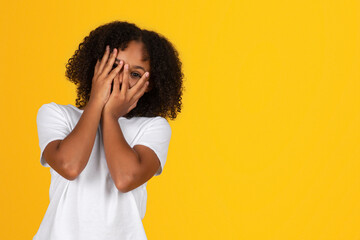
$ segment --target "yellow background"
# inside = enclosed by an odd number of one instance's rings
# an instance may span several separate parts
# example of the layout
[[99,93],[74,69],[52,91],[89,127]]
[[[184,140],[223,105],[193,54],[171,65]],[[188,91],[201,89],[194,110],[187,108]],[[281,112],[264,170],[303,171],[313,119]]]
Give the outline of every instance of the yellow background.
[[296,240],[319,239],[360,240],[360,109],[360,60],[360,2],[355,0],[321,1],[317,0],[273,1],[199,1],[91,1],[3,1],[0,10],[0,41],[1,113],[0,222],[1,226],[0,239],[33,239],[48,206],[50,177],[49,169],[41,167],[36,122],[37,111],[43,103],[75,104],[75,87],[64,76],[66,63],[85,36],[99,25],[115,20],[124,20],[165,35],[177,48],[183,63],[185,91],[183,97],[183,111],[175,121],[170,121],[172,134],[167,161],[162,175],[149,181],[147,211],[143,222],[148,239],[193,239]]

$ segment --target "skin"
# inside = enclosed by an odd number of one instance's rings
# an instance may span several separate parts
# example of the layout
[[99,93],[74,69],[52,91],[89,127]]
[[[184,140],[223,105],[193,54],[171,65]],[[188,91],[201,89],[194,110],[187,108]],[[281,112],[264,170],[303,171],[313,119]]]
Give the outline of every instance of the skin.
[[[87,104],[77,124],[71,133],[67,137],[62,140],[54,140],[47,145],[44,151],[44,157],[49,165],[56,171],[65,178],[69,180],[75,180],[85,167],[90,156],[99,124],[101,125],[106,159],[109,168],[110,174],[117,189],[122,192],[127,192],[143,184],[151,178],[156,172],[160,166],[160,162],[157,156],[152,149],[142,145],[136,145],[132,148],[129,146],[124,137],[118,121],[119,117],[123,116],[136,107],[137,100],[146,92],[150,90],[147,84],[149,77],[145,73],[150,71],[150,66],[149,61],[142,61],[142,43],[132,41],[124,51],[117,49],[111,55],[109,49],[106,50],[102,59],[96,63],[89,102]],[[111,70],[115,60],[115,57],[122,60],[117,67]],[[110,95],[110,89],[113,82],[113,90]],[[143,69],[136,68],[135,65],[143,67]],[[122,66],[129,65],[129,69]]]
[[[130,68],[129,77],[129,88],[132,88],[138,81],[142,75],[146,72],[150,72],[150,64],[149,60],[143,61],[142,60],[142,50],[143,44],[136,41],[131,41],[128,45],[128,46],[123,52],[119,47],[117,58],[123,61],[128,64],[129,64]],[[150,90],[147,87],[146,91]],[[121,74],[124,71],[120,71]]]

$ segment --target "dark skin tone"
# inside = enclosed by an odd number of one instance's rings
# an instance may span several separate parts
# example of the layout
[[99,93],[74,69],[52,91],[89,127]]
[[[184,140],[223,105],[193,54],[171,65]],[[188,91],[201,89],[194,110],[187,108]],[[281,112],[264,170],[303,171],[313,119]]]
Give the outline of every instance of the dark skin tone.
[[[141,185],[150,179],[155,173],[160,166],[160,162],[155,153],[148,147],[141,145],[136,145],[132,149],[128,144],[125,139],[119,124],[118,119],[126,114],[135,107],[138,100],[148,89],[147,83],[149,78],[148,74],[150,66],[149,61],[142,62],[142,44],[132,40],[124,51],[119,51],[116,58],[121,59],[119,66],[121,67],[125,62],[123,70],[115,77],[113,90],[103,109],[101,117],[101,125],[102,129],[104,146],[106,158],[110,173],[118,189],[123,192],[129,191]],[[112,67],[115,53],[109,60]]]
[[[112,54],[108,48],[104,54],[103,58],[95,66],[90,99],[73,131],[64,140],[54,140],[47,145],[44,151],[44,156],[49,165],[61,175],[70,180],[74,180],[82,171],[85,167],[90,156],[99,124],[101,125],[106,159],[111,176],[117,189],[122,192],[127,192],[143,184],[151,178],[156,172],[160,166],[160,162],[156,154],[149,148],[143,145],[135,145],[132,149],[128,144],[125,139],[119,124],[118,119],[123,116],[136,107],[137,100],[146,92],[150,90],[147,84],[149,77],[144,73],[149,72],[150,65],[149,61],[142,61],[142,43],[131,41],[126,49],[123,51],[116,49]],[[115,57],[122,60],[117,67],[111,70],[115,61]],[[113,84],[113,89],[110,95],[111,84]],[[126,65],[130,65],[127,70]]]

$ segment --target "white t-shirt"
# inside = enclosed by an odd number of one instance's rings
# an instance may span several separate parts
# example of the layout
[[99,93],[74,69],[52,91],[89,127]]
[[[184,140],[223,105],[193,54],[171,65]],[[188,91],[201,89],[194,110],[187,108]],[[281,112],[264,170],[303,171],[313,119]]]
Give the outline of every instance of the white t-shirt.
[[[42,155],[47,143],[57,139],[63,139],[73,130],[84,111],[70,104],[63,105],[52,102],[43,105],[39,108],[36,119],[38,132],[40,151],[40,162],[42,166],[50,168],[51,178],[49,193],[50,202],[39,228],[33,240],[117,240],[134,239],[138,240],[147,239],[142,222],[146,209],[147,196],[146,183],[126,193],[119,192],[112,179],[106,162],[101,133],[101,126],[99,125],[91,154],[87,164],[81,173],[75,180],[71,181],[63,177],[48,165]],[[124,136],[130,147],[139,144],[149,147],[156,153],[160,161],[160,167],[154,176],[160,175],[165,165],[171,134],[171,127],[165,118],[158,116],[156,117],[134,117],[130,119],[120,117],[118,121]]]

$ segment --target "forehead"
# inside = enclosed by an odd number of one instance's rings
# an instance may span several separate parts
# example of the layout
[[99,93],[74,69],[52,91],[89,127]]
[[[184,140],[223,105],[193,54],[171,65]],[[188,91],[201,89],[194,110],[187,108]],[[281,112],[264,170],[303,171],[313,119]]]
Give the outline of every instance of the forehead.
[[126,49],[122,50],[119,47],[119,58],[123,60],[131,65],[133,64],[140,65],[145,65],[145,66],[149,64],[149,61],[146,55],[146,51],[142,42],[132,41],[130,41]]

